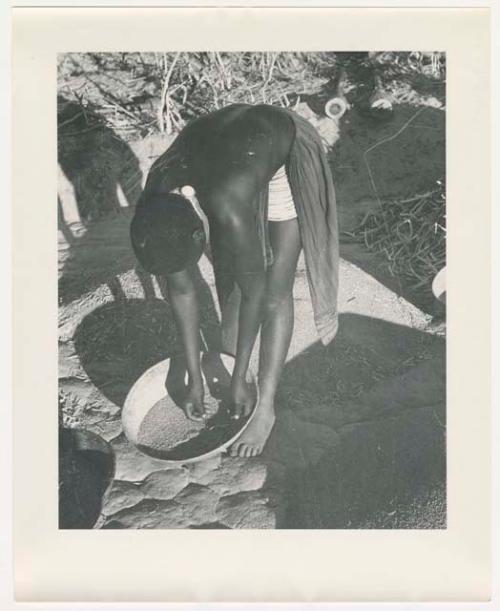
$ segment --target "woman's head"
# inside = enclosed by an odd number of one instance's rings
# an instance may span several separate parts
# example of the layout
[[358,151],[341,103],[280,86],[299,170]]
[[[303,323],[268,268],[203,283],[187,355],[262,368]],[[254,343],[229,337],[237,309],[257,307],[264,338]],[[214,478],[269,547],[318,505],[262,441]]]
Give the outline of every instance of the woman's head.
[[206,238],[202,221],[194,210],[189,200],[179,194],[169,193],[164,195],[154,194],[147,197],[136,210],[130,229],[132,245],[136,256],[141,265],[150,273],[162,275],[178,272],[197,262],[204,249]]

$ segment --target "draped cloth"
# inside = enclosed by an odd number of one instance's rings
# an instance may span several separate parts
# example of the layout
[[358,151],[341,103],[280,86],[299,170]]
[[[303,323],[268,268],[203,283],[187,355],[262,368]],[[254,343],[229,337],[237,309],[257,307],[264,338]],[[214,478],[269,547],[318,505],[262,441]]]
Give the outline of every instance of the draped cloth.
[[319,134],[307,120],[287,110],[295,122],[296,134],[286,168],[297,213],[306,266],[309,288],[317,331],[322,343],[326,345],[334,339],[338,329],[338,315],[337,304],[339,280],[339,245],[336,200],[332,176]]
[[[285,167],[297,214],[316,329],[323,344],[327,346],[334,338],[338,329],[338,312],[337,308],[339,257],[338,228],[336,201],[333,180],[321,139],[315,128],[305,119],[293,112],[283,109],[295,123],[295,137]],[[221,300],[223,345],[227,351],[234,353],[236,348],[237,313],[239,309],[240,297],[239,290],[235,285],[229,291],[226,284],[226,291]],[[272,265],[273,255],[268,232],[268,205],[269,189],[265,188],[260,194],[256,221],[266,266]]]

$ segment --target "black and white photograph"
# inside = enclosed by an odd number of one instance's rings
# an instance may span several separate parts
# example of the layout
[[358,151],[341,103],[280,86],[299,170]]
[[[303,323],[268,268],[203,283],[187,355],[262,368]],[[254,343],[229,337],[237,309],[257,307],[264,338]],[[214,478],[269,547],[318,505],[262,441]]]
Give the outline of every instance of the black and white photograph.
[[447,529],[446,388],[446,56],[445,51],[171,51],[161,52],[65,52],[57,56],[57,177],[58,289],[58,512],[58,529]]

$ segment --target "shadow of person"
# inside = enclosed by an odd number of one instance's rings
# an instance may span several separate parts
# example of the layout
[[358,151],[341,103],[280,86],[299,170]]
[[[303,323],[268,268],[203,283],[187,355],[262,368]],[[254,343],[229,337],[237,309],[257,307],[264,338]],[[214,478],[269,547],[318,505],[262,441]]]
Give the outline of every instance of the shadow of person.
[[125,299],[108,303],[97,308],[84,318],[76,330],[73,338],[76,352],[83,367],[92,382],[106,397],[117,405],[122,406],[130,387],[143,372],[157,362],[166,358],[171,350],[176,351],[177,341],[172,313],[168,303],[159,299]]
[[[385,512],[391,513],[398,505],[411,511],[415,500],[444,487],[446,472],[445,430],[445,343],[442,338],[377,319],[347,313],[340,315],[339,333],[333,345],[326,347],[316,344],[291,360],[285,367],[277,400],[277,422],[261,458],[267,463],[269,482],[275,481],[277,474],[282,472],[283,502],[279,512],[278,528],[359,528],[368,523],[380,524],[380,516]],[[429,524],[425,528],[443,524],[442,506],[435,516],[415,515],[409,524]],[[384,527],[394,527],[395,518]],[[444,505],[443,491],[440,500]]]
[[[177,355],[182,352],[182,347],[169,301],[164,279],[157,279],[163,299],[157,298],[153,287],[152,278],[143,270],[140,274],[142,284],[145,288],[146,299],[127,298],[119,282],[113,278],[107,281],[115,300],[95,309],[82,320],[75,332],[73,338],[76,352],[85,371],[93,383],[106,397],[117,405],[121,407],[133,383],[150,367],[163,359]],[[198,269],[195,273],[195,281],[200,307],[200,322],[201,344],[210,350],[219,350],[219,320],[210,289]]]
[[142,175],[138,160],[128,144],[106,125],[90,104],[84,106],[58,95],[57,103],[58,115],[58,162],[65,175],[73,186],[80,219],[84,224],[102,217],[112,212],[118,212],[121,208],[134,205],[141,191]]
[[60,273],[59,290],[59,302],[63,305],[98,287],[108,279],[134,267],[135,259],[129,244],[129,227],[135,204],[141,192],[143,176],[138,159],[128,144],[107,126],[90,105],[86,106],[70,101],[58,95],[58,161],[60,171],[58,189],[58,225],[68,248]]

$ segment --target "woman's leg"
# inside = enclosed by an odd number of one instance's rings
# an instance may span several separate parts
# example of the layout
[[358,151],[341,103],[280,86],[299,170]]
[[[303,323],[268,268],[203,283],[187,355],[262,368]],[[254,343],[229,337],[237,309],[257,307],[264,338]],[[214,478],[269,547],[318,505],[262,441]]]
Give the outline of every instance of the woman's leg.
[[268,438],[274,423],[274,398],[289,347],[293,329],[294,312],[293,303],[293,287],[297,263],[301,248],[300,234],[297,219],[269,223],[270,238],[275,261],[268,271],[265,310],[261,331],[259,369],[259,403],[252,421],[243,434],[231,448],[231,456],[255,456],[261,452]]

